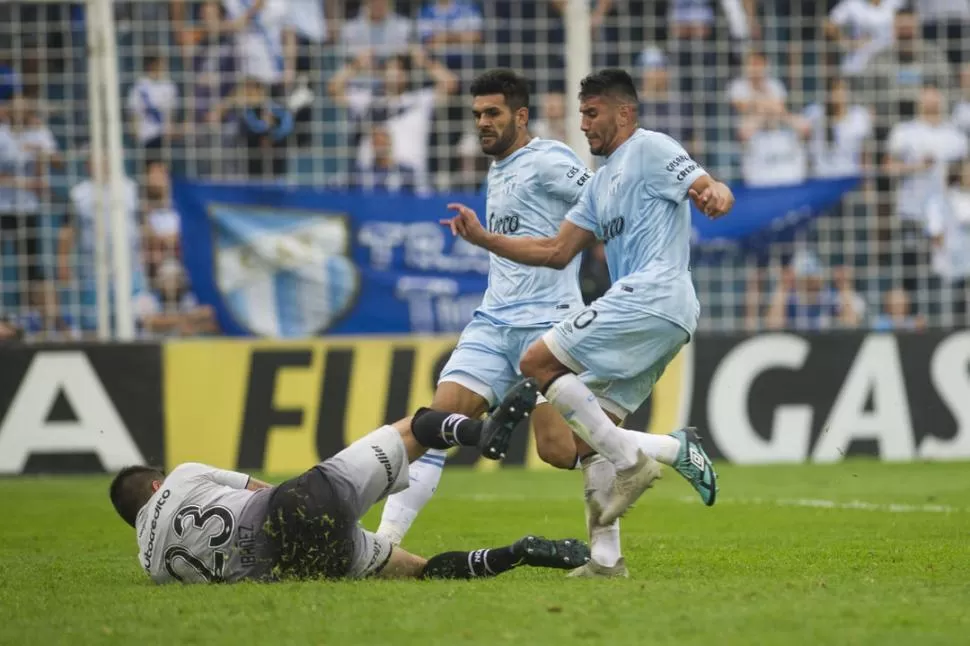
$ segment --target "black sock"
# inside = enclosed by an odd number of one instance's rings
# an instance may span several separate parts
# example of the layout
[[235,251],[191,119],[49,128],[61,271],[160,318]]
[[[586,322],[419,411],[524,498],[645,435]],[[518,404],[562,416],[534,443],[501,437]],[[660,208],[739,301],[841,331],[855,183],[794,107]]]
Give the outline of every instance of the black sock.
[[420,577],[424,579],[466,579],[495,576],[514,568],[521,563],[521,559],[513,554],[512,546],[491,549],[482,549],[469,552],[448,552],[437,555],[429,559]]
[[427,448],[440,449],[446,449],[453,446],[478,446],[480,440],[483,423],[479,420],[473,420],[463,415],[432,410],[427,408],[421,408],[414,415],[411,424],[412,432],[418,443]]

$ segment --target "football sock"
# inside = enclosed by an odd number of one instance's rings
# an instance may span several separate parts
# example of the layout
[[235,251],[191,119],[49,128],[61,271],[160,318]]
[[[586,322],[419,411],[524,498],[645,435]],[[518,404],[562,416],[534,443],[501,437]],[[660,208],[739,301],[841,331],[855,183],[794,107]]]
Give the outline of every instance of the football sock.
[[[614,465],[603,457],[594,454],[583,459],[582,464],[586,497],[596,502],[602,510],[608,500],[610,489],[616,474]],[[619,519],[607,526],[602,526],[597,523],[591,524],[590,538],[591,560],[606,567],[613,567],[621,557],[620,532]]]
[[545,396],[556,408],[574,431],[598,453],[613,463],[619,471],[635,466],[637,460],[638,446],[634,439],[625,434],[615,425],[601,408],[595,396],[575,374],[569,373],[556,378],[546,389]]
[[470,552],[446,552],[435,556],[429,559],[420,577],[424,579],[468,579],[482,577],[492,577],[507,571],[521,564],[520,557],[516,557],[511,546],[492,549],[481,549]]
[[670,466],[674,464],[680,451],[681,445],[677,439],[668,435],[634,431],[626,429],[621,429],[622,432],[631,436],[644,454],[666,465]]
[[463,415],[432,410],[427,408],[420,408],[413,417],[411,422],[412,432],[418,443],[427,448],[434,449],[447,449],[453,446],[478,446],[480,441],[483,422],[479,420],[474,420]]
[[430,501],[438,486],[446,459],[446,451],[429,449],[425,455],[411,463],[409,467],[409,487],[387,498],[383,511],[377,534],[388,538],[393,544],[400,544],[409,529],[424,506]]

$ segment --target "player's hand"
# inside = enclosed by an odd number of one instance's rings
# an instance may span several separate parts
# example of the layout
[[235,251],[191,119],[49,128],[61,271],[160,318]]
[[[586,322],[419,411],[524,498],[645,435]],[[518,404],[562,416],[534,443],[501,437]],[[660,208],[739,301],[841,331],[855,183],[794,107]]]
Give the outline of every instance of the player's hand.
[[700,192],[692,188],[689,191],[689,195],[699,210],[712,219],[716,219],[725,215],[730,211],[734,204],[735,198],[729,187],[719,182],[712,182]]
[[457,214],[453,217],[439,220],[441,224],[449,226],[453,234],[461,237],[469,242],[482,247],[488,235],[474,210],[461,203],[450,203],[446,207]]

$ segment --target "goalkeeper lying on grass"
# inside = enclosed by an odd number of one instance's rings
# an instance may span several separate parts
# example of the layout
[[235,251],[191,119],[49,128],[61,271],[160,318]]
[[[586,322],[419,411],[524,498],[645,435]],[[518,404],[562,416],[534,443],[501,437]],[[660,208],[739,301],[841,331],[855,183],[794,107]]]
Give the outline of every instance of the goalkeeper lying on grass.
[[445,448],[456,445],[482,447],[497,438],[507,438],[516,424],[529,415],[536,402],[536,385],[528,380],[513,388],[490,416],[481,421],[422,408],[413,417],[380,428],[297,477],[274,487],[243,474],[194,463],[181,464],[166,476],[160,469],[139,466],[126,468],[116,476],[110,487],[110,498],[119,515],[137,530],[140,564],[156,583],[232,582],[247,580],[384,577],[444,578],[461,579],[494,576],[520,565],[572,569],[587,563],[590,551],[583,542],[573,539],[554,541],[530,535],[509,546],[468,552],[445,552],[426,560],[394,546],[385,538],[360,528],[358,521],[369,508],[381,499],[408,486],[408,465],[430,448]]

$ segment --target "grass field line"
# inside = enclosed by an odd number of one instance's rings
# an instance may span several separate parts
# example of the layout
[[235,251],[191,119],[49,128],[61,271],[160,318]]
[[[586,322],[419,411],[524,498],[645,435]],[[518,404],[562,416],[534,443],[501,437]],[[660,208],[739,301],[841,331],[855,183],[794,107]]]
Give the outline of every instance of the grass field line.
[[[970,508],[936,504],[876,503],[859,500],[841,501],[811,498],[781,498],[775,499],[752,497],[735,497],[733,498],[719,498],[717,504],[756,506],[792,507],[874,512],[895,513],[922,513],[941,514],[970,513]],[[551,500],[562,500],[577,497],[573,495],[551,495],[533,496],[522,494],[508,494],[477,493],[473,494],[453,494],[446,497],[479,502],[534,501],[538,499]],[[665,499],[687,504],[700,504],[700,500],[693,496]]]
[[[875,503],[858,500],[843,501],[809,498],[787,498],[777,499],[755,498],[727,498],[718,501],[718,504],[752,505],[847,510],[854,510],[872,512],[903,513],[941,513],[946,514],[970,512],[970,508],[965,508],[935,504]],[[685,496],[677,499],[681,502],[693,504],[701,502],[693,497]]]

